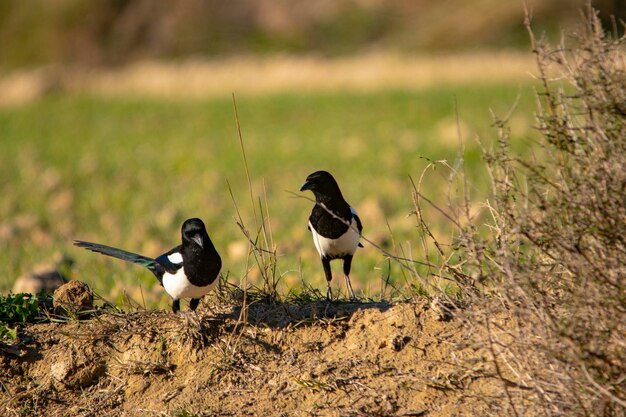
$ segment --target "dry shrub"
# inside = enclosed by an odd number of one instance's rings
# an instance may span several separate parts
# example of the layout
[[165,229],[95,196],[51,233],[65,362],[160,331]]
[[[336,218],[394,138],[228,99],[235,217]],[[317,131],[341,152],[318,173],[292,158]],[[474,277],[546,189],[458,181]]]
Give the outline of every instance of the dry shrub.
[[[539,139],[530,157],[519,156],[510,150],[507,119],[494,121],[500,135],[496,149],[484,153],[492,181],[493,197],[484,204],[481,214],[472,209],[468,183],[461,164],[449,168],[451,173],[450,188],[457,197],[449,199],[447,207],[439,208],[419,192],[419,181],[413,193],[427,273],[420,273],[418,262],[397,257],[392,257],[412,272],[415,282],[428,286],[426,294],[444,314],[463,317],[479,348],[484,349],[497,381],[501,382],[501,400],[492,403],[498,415],[590,415],[613,416],[626,414],[626,108],[625,37],[609,36],[604,33],[594,10],[589,5],[579,31],[567,40],[573,44],[569,49],[564,41],[556,47],[534,37],[528,15],[527,24],[538,67],[541,90],[537,95],[537,125]],[[426,204],[447,217],[455,229],[452,246],[438,242],[424,219],[422,206]],[[452,283],[456,291],[442,291],[443,281]],[[453,308],[468,304],[473,306],[459,313]]]
[[[623,38],[612,38],[604,33],[594,11],[589,7],[579,32],[573,36],[575,46],[569,50],[564,43],[554,47],[534,37],[528,26],[537,60],[542,90],[537,96],[538,107],[537,120],[541,138],[533,158],[518,157],[509,150],[507,121],[498,121],[500,136],[498,149],[488,155],[487,161],[492,175],[495,202],[491,211],[493,218],[490,235],[481,241],[475,233],[464,233],[461,238],[466,257],[471,256],[475,270],[492,282],[490,296],[473,299],[482,309],[475,309],[470,321],[483,336],[481,341],[488,349],[508,399],[506,412],[515,415],[538,413],[545,415],[624,415],[626,408],[626,207],[626,81]],[[495,311],[510,311],[514,324],[507,329],[490,321]]]

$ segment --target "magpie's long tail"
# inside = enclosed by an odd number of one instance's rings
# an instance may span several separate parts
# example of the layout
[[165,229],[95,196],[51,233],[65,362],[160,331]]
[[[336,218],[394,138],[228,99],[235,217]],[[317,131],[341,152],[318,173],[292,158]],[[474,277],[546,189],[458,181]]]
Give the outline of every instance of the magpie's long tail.
[[96,243],[75,240],[73,245],[87,249],[91,251],[134,263],[145,267],[154,273],[159,278],[159,265],[154,259],[120,249]]

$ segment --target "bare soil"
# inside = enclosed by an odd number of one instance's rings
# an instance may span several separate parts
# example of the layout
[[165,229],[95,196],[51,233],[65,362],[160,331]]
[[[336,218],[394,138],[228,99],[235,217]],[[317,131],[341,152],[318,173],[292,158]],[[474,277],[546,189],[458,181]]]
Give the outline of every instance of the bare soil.
[[[4,416],[191,416],[195,415],[328,416],[476,416],[490,414],[490,407],[505,408],[505,397],[485,352],[472,346],[469,330],[462,320],[444,313],[428,301],[396,304],[383,303],[313,302],[304,304],[250,305],[245,326],[239,306],[215,307],[204,301],[196,315],[189,312],[177,315],[162,311],[117,314],[106,313],[84,320],[29,325],[20,330],[20,342],[14,345],[0,344],[0,414]],[[507,320],[494,318],[499,326],[507,326]]]

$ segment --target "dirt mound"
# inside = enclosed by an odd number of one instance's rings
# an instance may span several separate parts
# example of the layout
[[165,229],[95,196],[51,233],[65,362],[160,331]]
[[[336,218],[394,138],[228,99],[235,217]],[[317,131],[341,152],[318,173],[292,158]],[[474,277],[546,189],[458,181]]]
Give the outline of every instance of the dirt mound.
[[61,308],[67,311],[71,311],[75,312],[89,310],[93,309],[93,295],[88,285],[82,281],[74,280],[62,285],[54,291],[54,308]]
[[504,402],[500,388],[481,351],[472,348],[462,321],[455,318],[446,320],[430,304],[332,303],[319,302],[306,304],[251,305],[247,312],[247,324],[243,326],[241,309],[234,307],[202,307],[198,315],[189,312],[179,315],[160,311],[122,314],[107,313],[89,320],[31,325],[23,329],[19,346],[0,346],[0,400],[3,415],[137,416],[142,415],[247,415],[308,416],[315,415],[346,416],[369,415],[420,416],[485,415],[491,403]]

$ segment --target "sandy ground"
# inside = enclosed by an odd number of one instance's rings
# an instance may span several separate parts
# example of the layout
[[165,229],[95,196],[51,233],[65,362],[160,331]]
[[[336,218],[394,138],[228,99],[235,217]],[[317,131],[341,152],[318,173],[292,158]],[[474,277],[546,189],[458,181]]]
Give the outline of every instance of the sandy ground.
[[312,56],[279,56],[263,57],[245,56],[208,60],[192,59],[175,63],[159,62],[138,62],[121,68],[105,69],[68,68],[61,66],[19,71],[0,75],[0,106],[18,105],[37,99],[50,92],[59,91],[81,92],[107,96],[139,96],[176,99],[191,99],[226,96],[232,93],[239,95],[269,94],[294,91],[305,93],[325,91],[373,91],[387,89],[417,89],[438,86],[476,83],[528,82],[535,67],[531,53],[507,51],[476,52],[453,55],[425,56],[375,53],[331,59]]
[[[507,413],[505,396],[484,351],[472,346],[469,329],[456,317],[449,318],[427,301],[398,304],[378,303],[314,302],[302,304],[252,305],[248,313],[248,325],[242,325],[239,308],[207,306],[206,300],[197,318],[191,314],[177,315],[168,312],[106,313],[90,320],[30,325],[21,332],[21,343],[13,346],[0,345],[0,413],[4,416],[159,416],[225,415],[236,416],[474,416]],[[507,319],[492,318],[506,327]]]

